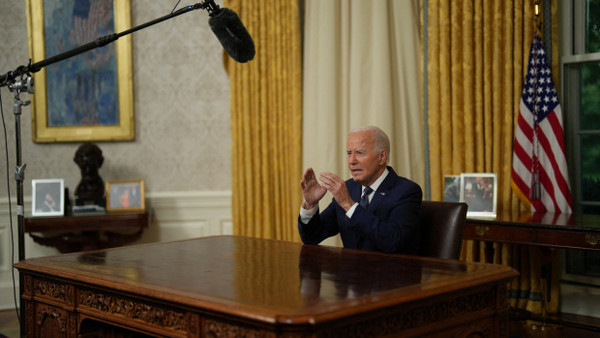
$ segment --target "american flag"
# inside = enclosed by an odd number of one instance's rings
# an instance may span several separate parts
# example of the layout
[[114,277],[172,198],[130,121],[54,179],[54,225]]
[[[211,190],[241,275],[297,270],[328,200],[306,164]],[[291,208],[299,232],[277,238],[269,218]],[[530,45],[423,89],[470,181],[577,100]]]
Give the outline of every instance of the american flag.
[[529,57],[528,71],[524,82],[519,114],[515,134],[511,186],[520,199],[531,206],[532,211],[541,212],[572,213],[572,200],[568,177],[562,121],[562,113],[541,39],[537,33],[532,42]]

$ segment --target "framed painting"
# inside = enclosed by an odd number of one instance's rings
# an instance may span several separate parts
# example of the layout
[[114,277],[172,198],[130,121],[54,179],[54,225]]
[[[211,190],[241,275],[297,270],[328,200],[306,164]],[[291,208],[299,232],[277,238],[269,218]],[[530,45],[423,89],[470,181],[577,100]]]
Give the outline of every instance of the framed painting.
[[497,175],[494,173],[461,173],[460,180],[460,202],[465,202],[468,206],[467,217],[482,218],[495,218],[497,214]]
[[32,179],[32,216],[63,216],[65,207],[64,183],[64,179]]
[[145,191],[144,180],[115,180],[106,182],[106,210],[110,212],[141,212],[145,211]]
[[[113,42],[106,45],[47,66],[34,74],[35,84],[35,92],[32,96],[32,136],[34,142],[126,141],[134,139],[134,119],[132,65],[132,44],[130,35],[126,35]],[[105,36],[115,33],[119,33],[131,28],[131,0],[26,0],[26,8],[30,57],[34,63],[71,50]]]

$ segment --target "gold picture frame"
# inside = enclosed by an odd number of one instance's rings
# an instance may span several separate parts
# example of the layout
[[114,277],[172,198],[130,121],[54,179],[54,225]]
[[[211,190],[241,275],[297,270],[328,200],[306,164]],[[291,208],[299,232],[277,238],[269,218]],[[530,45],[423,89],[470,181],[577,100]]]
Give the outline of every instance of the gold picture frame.
[[[135,138],[134,119],[132,61],[132,44],[131,35],[125,35],[114,41],[116,53],[116,80],[117,86],[115,95],[118,95],[116,106],[118,107],[118,122],[114,123],[100,124],[89,123],[49,126],[47,83],[47,76],[45,67],[34,74],[35,86],[35,92],[32,96],[31,112],[32,116],[32,137],[34,142],[44,143],[55,142],[115,141],[129,141]],[[57,3],[61,0],[26,0],[26,10],[28,30],[29,53],[33,64],[55,55],[46,56],[45,35],[44,6],[50,1]],[[131,28],[131,0],[113,0],[113,9],[114,33],[119,33]],[[102,36],[95,36],[89,43]],[[55,64],[67,61],[63,60]],[[89,51],[81,55],[92,52]]]
[[143,178],[137,180],[114,180],[106,182],[106,210],[109,212],[145,212],[145,186]]

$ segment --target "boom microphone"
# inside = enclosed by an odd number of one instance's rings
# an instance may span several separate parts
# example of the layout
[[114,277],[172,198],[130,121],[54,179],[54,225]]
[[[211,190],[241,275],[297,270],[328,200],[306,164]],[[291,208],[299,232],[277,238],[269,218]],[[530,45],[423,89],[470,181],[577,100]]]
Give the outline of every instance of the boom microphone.
[[242,63],[252,60],[255,54],[255,47],[252,39],[250,35],[235,12],[227,8],[218,8],[210,14],[209,25],[229,56],[230,56],[236,61]]
[[[116,41],[119,38],[155,24],[196,9],[204,9],[208,11],[209,15],[209,25],[216,36],[228,54],[236,61],[242,63],[252,60],[255,54],[255,49],[253,41],[251,37],[235,12],[227,8],[221,8],[215,4],[214,0],[204,0],[203,2],[188,6],[164,16],[143,24],[139,25],[117,34],[113,33],[96,39],[96,40],[38,62],[31,64],[31,59],[27,66],[21,66],[14,70],[0,76],[0,88],[6,86],[11,86],[23,76],[40,71],[44,67],[49,65],[72,57]],[[26,83],[27,87],[34,83]]]

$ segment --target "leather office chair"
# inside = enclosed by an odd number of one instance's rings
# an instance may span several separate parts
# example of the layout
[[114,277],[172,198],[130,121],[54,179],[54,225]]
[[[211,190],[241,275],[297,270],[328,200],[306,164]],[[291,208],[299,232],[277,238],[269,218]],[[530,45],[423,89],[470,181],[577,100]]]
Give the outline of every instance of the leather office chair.
[[422,201],[420,212],[421,240],[422,255],[426,256],[450,259],[459,259],[461,253],[464,224],[466,217],[468,207],[466,203],[431,201]]

